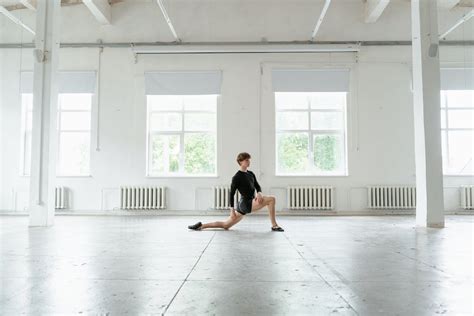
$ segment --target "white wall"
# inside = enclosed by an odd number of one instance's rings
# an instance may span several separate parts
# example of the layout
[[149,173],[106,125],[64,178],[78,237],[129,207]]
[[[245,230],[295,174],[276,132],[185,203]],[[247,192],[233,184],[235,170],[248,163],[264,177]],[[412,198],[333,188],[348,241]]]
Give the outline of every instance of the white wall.
[[[373,184],[415,184],[412,101],[410,87],[410,49],[406,47],[388,47],[384,48],[364,48],[359,55],[359,62],[355,64],[355,54],[310,54],[191,56],[141,56],[136,65],[128,49],[104,49],[102,60],[99,100],[99,151],[95,151],[97,134],[92,133],[91,178],[58,178],[58,184],[72,188],[72,208],[79,210],[96,210],[118,206],[117,191],[101,190],[126,185],[164,185],[168,187],[168,208],[174,210],[190,210],[210,207],[210,186],[228,184],[237,167],[234,156],[244,150],[253,154],[252,167],[260,177],[260,182],[265,192],[278,195],[280,208],[285,205],[284,188],[290,184],[315,184],[334,185],[337,189],[337,210],[344,211],[359,210],[365,207],[366,192],[364,187]],[[351,90],[348,118],[348,139],[349,177],[274,177],[274,113],[268,69],[282,63],[312,66],[344,65],[352,67]],[[223,77],[219,129],[218,178],[145,178],[145,114],[145,106],[143,72],[151,70],[196,70],[201,69],[222,69]],[[1,209],[17,209],[26,203],[23,199],[28,191],[28,178],[19,177],[20,130],[19,75],[20,66],[27,70],[32,69],[28,56],[22,56],[22,65],[19,64],[18,51],[4,51],[3,85],[2,112],[3,139],[2,192]],[[61,49],[61,70],[97,70],[99,49]],[[458,177],[445,177],[447,209],[456,209],[458,204],[456,188],[458,184],[472,182],[472,178]],[[16,191],[18,198],[15,206],[14,195]]]
[[[322,184],[336,186],[336,211],[357,211],[365,208],[367,192],[365,186],[376,184],[415,184],[412,95],[410,90],[411,82],[411,47],[364,47],[359,54],[283,54],[140,56],[136,65],[129,48],[107,48],[103,51],[98,100],[95,105],[100,117],[98,130],[93,129],[91,160],[92,178],[57,178],[57,184],[69,187],[72,192],[72,208],[76,210],[92,210],[109,209],[118,206],[118,187],[122,185],[164,185],[168,187],[168,210],[200,210],[210,208],[211,186],[227,184],[238,167],[235,161],[236,153],[248,150],[253,156],[251,169],[256,172],[265,193],[275,194],[278,198],[277,205],[278,210],[286,205],[285,186],[292,184]],[[270,67],[280,64],[303,66],[351,66],[351,92],[348,110],[348,143],[349,177],[274,177],[274,114],[269,72]],[[145,178],[146,123],[143,73],[148,70],[180,70],[219,69],[223,71],[221,106],[219,113],[218,178]],[[20,131],[21,104],[18,92],[20,70],[30,70],[34,67],[30,50],[0,50],[0,110],[1,181],[0,210],[20,210],[26,206],[29,184],[29,178],[19,177]],[[135,6],[120,3],[113,6],[114,26],[99,26],[82,5],[62,8],[63,20],[62,38],[64,42],[93,42],[100,37],[108,42],[131,41],[171,40],[165,24],[160,19],[159,10],[152,3]],[[99,49],[61,49],[60,70],[98,70]],[[452,210],[459,208],[458,185],[474,182],[471,177],[445,177],[445,209]],[[463,65],[472,64],[473,49],[468,48],[443,47],[441,53],[442,62],[448,64],[455,62]],[[187,17],[185,13],[177,17],[179,25],[185,25],[184,38],[202,40],[196,32],[200,26],[183,23]],[[261,28],[275,32],[286,32],[291,22],[285,20],[275,29],[269,29],[266,21]],[[212,39],[221,41],[224,35],[210,25],[205,30]],[[4,31],[1,37],[4,42],[19,42],[18,37]],[[229,37],[240,40],[239,26],[232,24]],[[171,11],[178,15],[178,7],[172,7]],[[219,17],[221,23],[225,15],[222,11]],[[200,9],[197,14],[206,14]],[[30,40],[22,35],[24,41]]]
[[4,80],[3,71],[3,52],[4,51],[0,50],[0,204],[2,200],[3,191],[4,193],[3,186],[3,179],[5,178],[3,172],[3,157],[5,153],[3,145],[3,137],[4,139],[3,132],[4,128],[3,127],[4,107],[2,106],[3,102],[3,84]]

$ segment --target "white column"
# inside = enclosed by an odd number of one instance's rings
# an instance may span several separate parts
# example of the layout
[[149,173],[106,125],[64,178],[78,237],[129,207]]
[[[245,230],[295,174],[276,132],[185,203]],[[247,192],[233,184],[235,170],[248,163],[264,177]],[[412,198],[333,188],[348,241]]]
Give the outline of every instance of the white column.
[[33,119],[32,142],[32,159],[30,183],[30,226],[48,226],[53,225],[54,219],[55,205],[54,201],[55,197],[55,176],[57,148],[57,129],[56,125],[57,105],[57,73],[59,53],[59,34],[60,0],[37,0],[37,7],[35,49],[34,81],[33,88]]
[[3,50],[0,50],[0,148],[2,149],[0,153],[0,210],[6,209],[5,205],[3,204],[4,200],[4,193],[3,184],[5,177],[3,173],[4,171],[4,160],[3,156],[5,155],[4,146],[4,134],[3,130],[4,126],[3,127],[4,122],[3,121],[5,117],[3,112],[4,110],[3,95],[4,71],[3,66],[4,62],[3,55]]
[[417,226],[432,227],[444,227],[444,208],[442,162],[440,114],[440,76],[437,7],[437,1],[427,0],[412,0],[411,4],[412,14],[412,43],[413,65],[414,107],[416,177],[417,197],[416,220]]

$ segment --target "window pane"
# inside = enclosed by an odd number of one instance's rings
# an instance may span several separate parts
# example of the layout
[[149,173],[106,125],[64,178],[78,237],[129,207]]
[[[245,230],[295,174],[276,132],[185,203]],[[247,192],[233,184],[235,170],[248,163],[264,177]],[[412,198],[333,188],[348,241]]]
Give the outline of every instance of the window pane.
[[440,100],[441,108],[445,108],[447,106],[446,103],[446,91],[442,90],[441,89],[440,96]]
[[214,174],[216,171],[216,138],[215,134],[193,133],[189,133],[184,136],[185,158],[185,169],[186,173],[195,175],[200,174]]
[[472,110],[449,110],[448,115],[448,127],[451,128],[474,128],[474,109]]
[[308,112],[276,112],[276,129],[281,130],[308,130]]
[[313,148],[314,164],[317,169],[323,171],[337,171],[343,169],[343,146],[342,137],[339,135],[314,135],[313,140]]
[[26,110],[27,111],[32,111],[33,109],[33,94],[28,93],[24,93],[23,95],[22,93],[22,108]]
[[446,128],[446,110],[441,110],[441,128],[444,129]]
[[288,92],[275,92],[275,102],[277,110],[288,109],[308,109],[309,104],[308,93]]
[[449,158],[448,173],[461,174],[473,174],[474,172],[472,159],[473,157],[473,149],[474,140],[473,136],[474,132],[472,131],[449,131],[448,134],[449,154]]
[[147,95],[147,101],[148,107],[150,111],[182,111],[182,107],[183,101],[182,96],[164,95]]
[[92,94],[59,94],[58,99],[59,97],[59,103],[60,109],[65,110],[91,110]]
[[151,161],[151,166],[150,167],[151,173],[175,173],[179,171],[180,136],[178,135],[152,135],[150,139]]
[[215,112],[216,111],[217,99],[217,95],[199,95],[195,96],[182,96],[184,104],[184,109],[190,111],[188,110],[195,111],[211,111]]
[[91,122],[91,112],[61,112],[61,130],[64,131],[78,130],[82,131],[86,131],[90,130]]
[[441,134],[442,152],[443,171],[445,173],[446,173],[450,170],[448,170],[448,165],[447,148],[447,131],[442,131]]
[[32,125],[33,113],[32,111],[28,111],[25,113],[26,117],[26,123],[25,130],[27,131],[31,131],[32,129]]
[[90,132],[61,132],[59,140],[59,159],[58,170],[60,175],[89,175],[90,145]]
[[31,150],[32,136],[31,131],[25,133],[24,148],[24,160],[23,171],[23,175],[30,175],[31,169]]
[[346,92],[320,92],[316,93],[312,93],[310,98],[311,102],[311,109],[338,109],[343,107],[346,103]]
[[448,107],[469,107],[473,108],[474,106],[474,90],[449,90],[447,91],[446,91]]
[[150,117],[150,131],[182,131],[182,114],[178,113],[152,113]]
[[307,133],[281,133],[277,135],[277,171],[283,173],[304,173],[308,168],[308,152],[309,138]]
[[311,112],[311,130],[339,130],[343,128],[343,112]]
[[185,131],[214,131],[216,128],[216,115],[209,113],[186,113],[184,117]]

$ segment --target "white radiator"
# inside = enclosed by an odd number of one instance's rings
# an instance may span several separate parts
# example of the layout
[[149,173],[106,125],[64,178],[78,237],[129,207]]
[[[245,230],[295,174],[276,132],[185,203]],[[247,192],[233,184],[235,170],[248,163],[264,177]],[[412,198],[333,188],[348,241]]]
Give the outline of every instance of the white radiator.
[[416,208],[416,187],[408,186],[368,186],[368,207],[372,209],[411,209]]
[[141,209],[145,210],[152,209],[165,209],[166,207],[165,201],[166,191],[166,187],[121,187],[120,191],[121,199],[120,208],[128,210],[129,209]]
[[60,186],[62,187],[55,187],[55,209],[63,209],[67,208],[67,189],[68,188]]
[[[228,186],[217,186],[213,187],[213,208],[216,209],[226,209],[230,208],[230,187]],[[240,194],[237,190],[234,196],[234,203],[240,199]]]
[[288,200],[288,209],[305,209],[328,210],[334,208],[334,196],[335,190],[333,187],[325,186],[291,186],[287,188]]
[[461,186],[461,207],[464,209],[474,209],[474,185],[469,185],[465,186]]

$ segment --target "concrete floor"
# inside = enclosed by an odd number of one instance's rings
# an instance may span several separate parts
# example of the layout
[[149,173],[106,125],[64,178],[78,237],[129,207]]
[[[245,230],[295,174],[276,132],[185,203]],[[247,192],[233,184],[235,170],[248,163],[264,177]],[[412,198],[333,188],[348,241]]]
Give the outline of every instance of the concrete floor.
[[112,217],[88,216],[57,216],[55,226],[48,228],[28,228],[28,217],[0,216],[1,278],[0,315],[86,314],[176,314],[261,315],[282,314],[299,315],[303,314],[416,315],[451,314],[472,316],[474,299],[473,260],[474,216],[448,216],[445,229],[414,228],[414,216],[356,217],[280,217],[279,223],[287,230],[283,233],[270,232],[268,218],[261,216],[249,216],[231,230],[187,231],[186,226],[200,219],[207,221],[222,217],[160,216],[134,216]]

